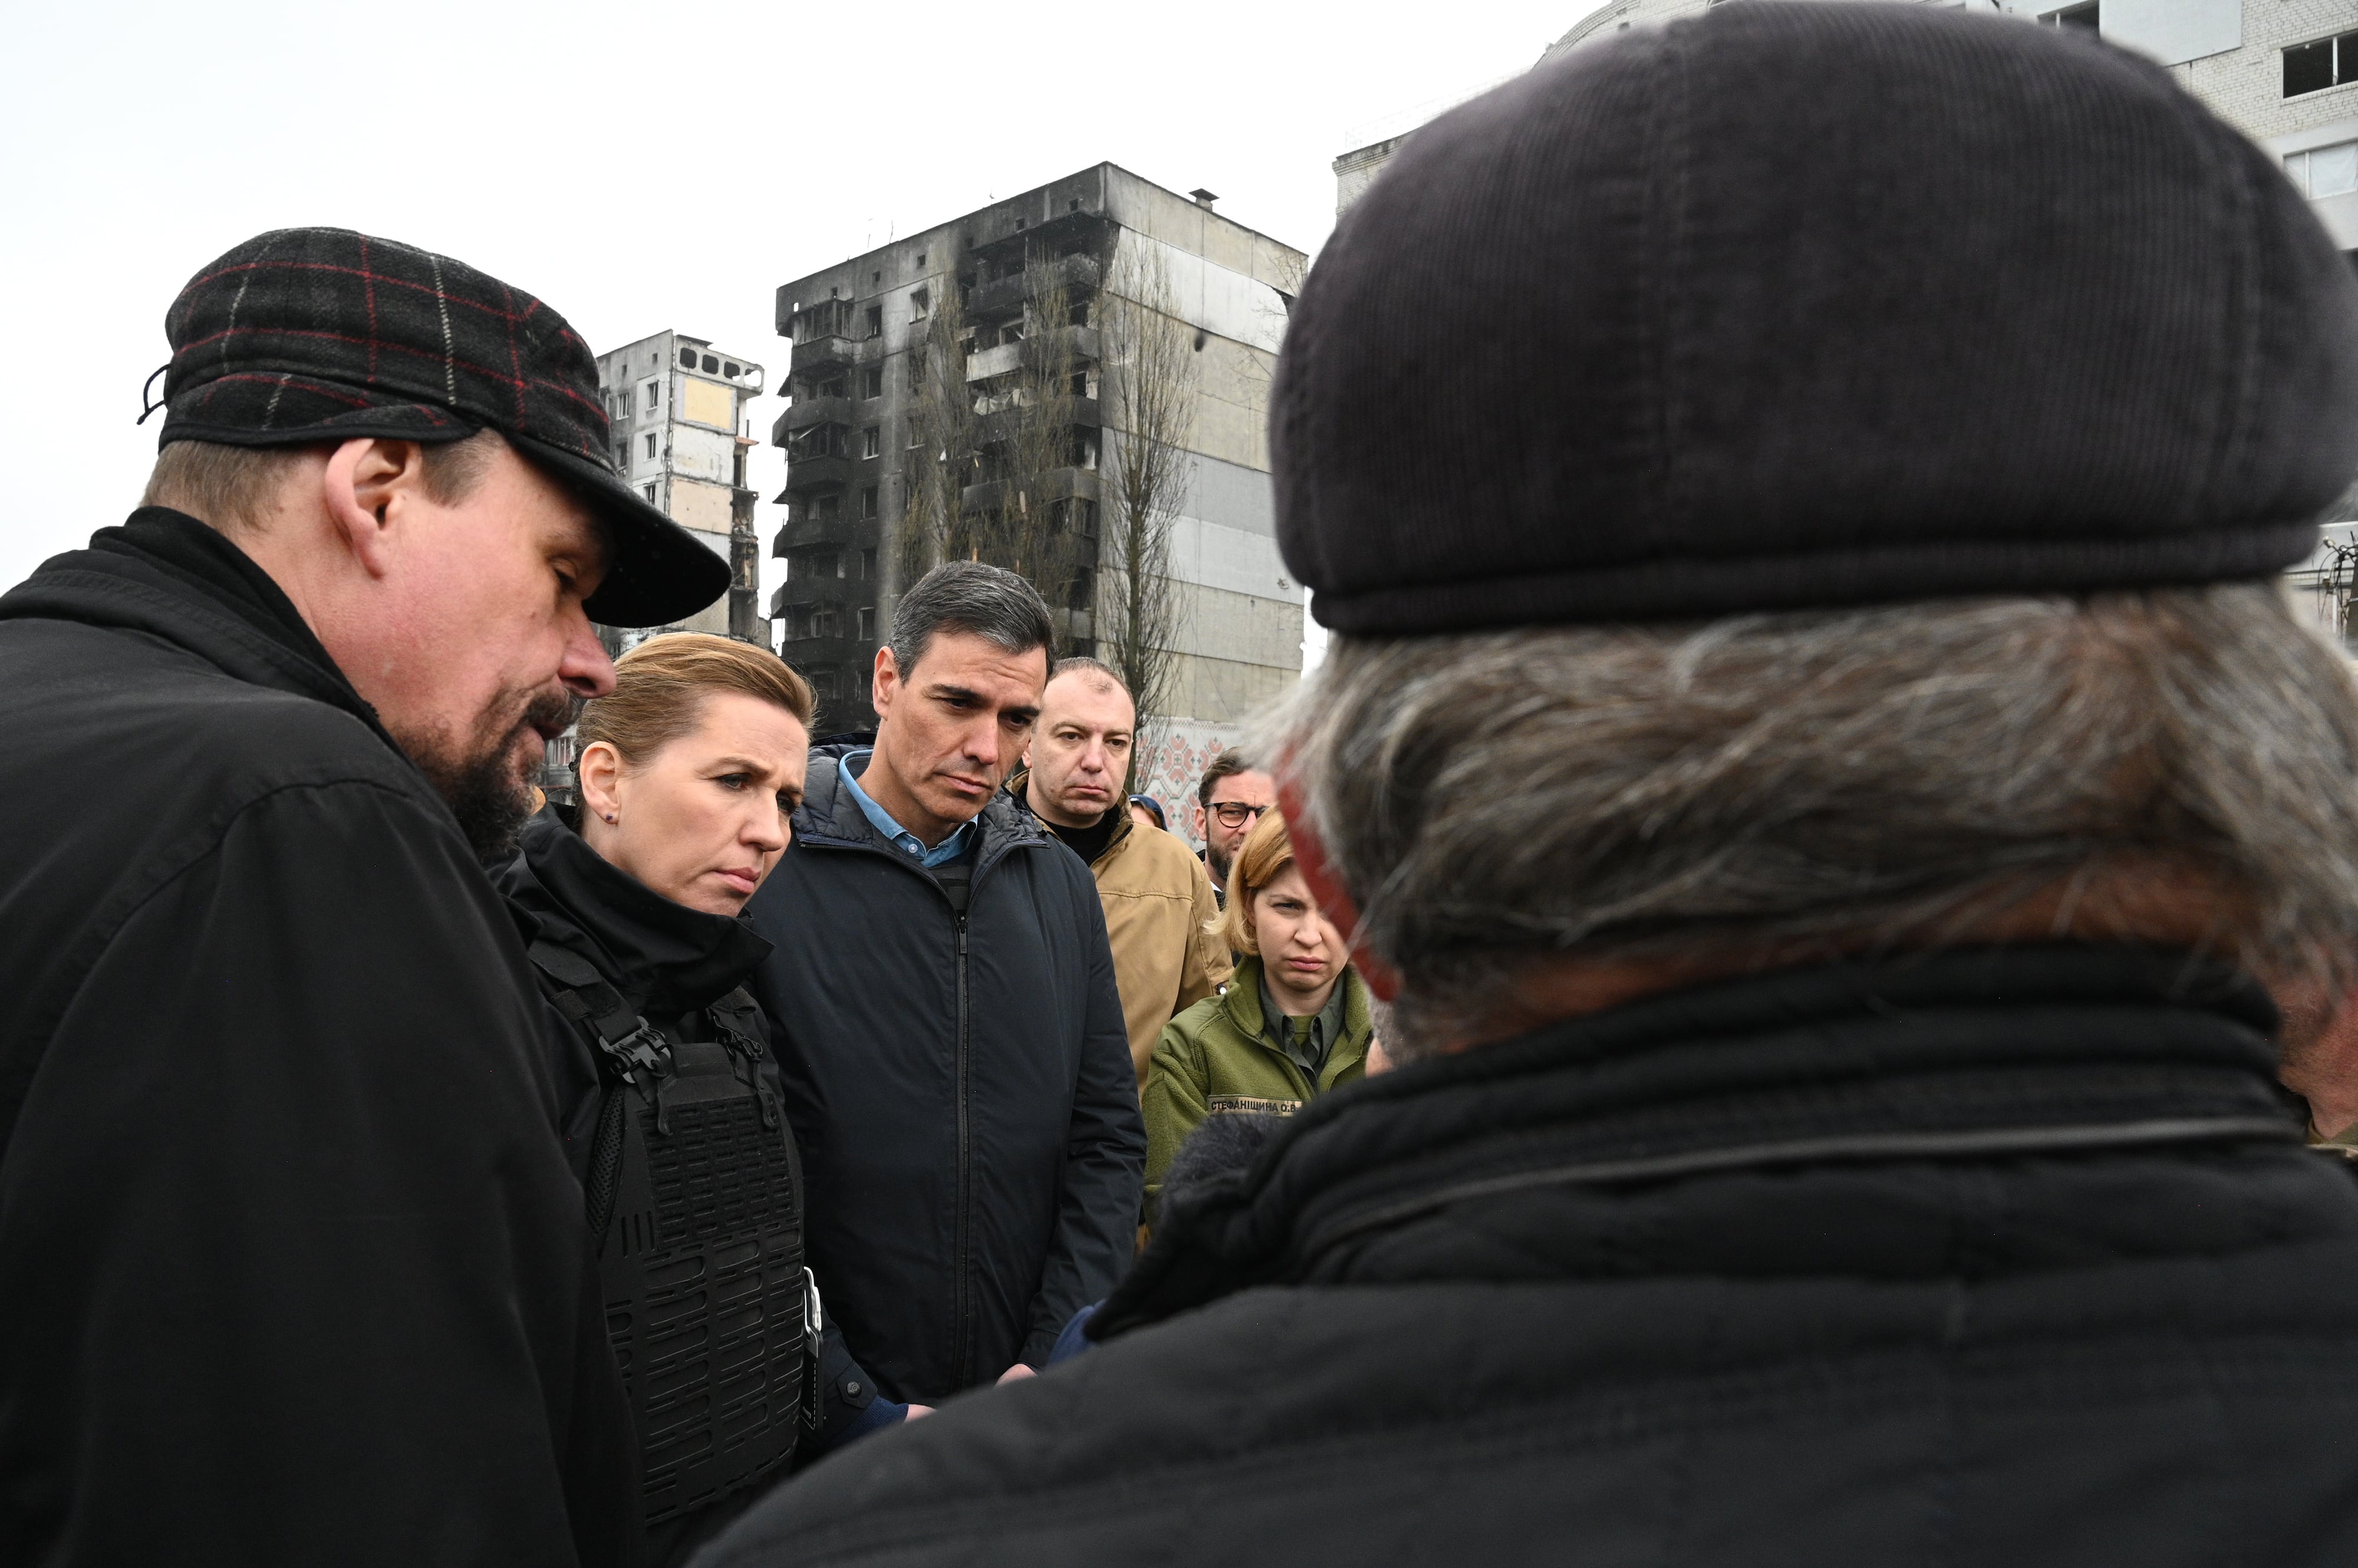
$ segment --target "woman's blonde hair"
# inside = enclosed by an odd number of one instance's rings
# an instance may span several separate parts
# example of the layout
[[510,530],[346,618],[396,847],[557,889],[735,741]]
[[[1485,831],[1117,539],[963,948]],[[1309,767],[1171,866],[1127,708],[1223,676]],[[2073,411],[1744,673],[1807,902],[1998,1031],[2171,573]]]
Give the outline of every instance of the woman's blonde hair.
[[1289,831],[1282,812],[1274,808],[1266,811],[1240,846],[1233,862],[1219,932],[1232,950],[1258,956],[1258,936],[1251,922],[1250,906],[1254,894],[1280,876],[1294,860]]
[[769,702],[791,713],[807,730],[813,719],[813,697],[807,682],[776,655],[753,644],[708,633],[676,633],[648,639],[615,661],[616,681],[612,694],[586,704],[576,730],[582,749],[600,741],[611,745],[628,762],[640,762],[699,724],[705,697],[714,692],[734,692]]

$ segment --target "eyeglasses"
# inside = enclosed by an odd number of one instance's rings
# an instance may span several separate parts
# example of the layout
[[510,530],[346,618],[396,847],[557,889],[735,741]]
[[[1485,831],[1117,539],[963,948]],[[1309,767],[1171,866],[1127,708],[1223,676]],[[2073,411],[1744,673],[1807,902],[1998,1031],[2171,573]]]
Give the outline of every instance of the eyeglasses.
[[1254,820],[1271,808],[1269,805],[1254,806],[1240,802],[1228,801],[1213,804],[1208,809],[1224,827],[1234,828]]

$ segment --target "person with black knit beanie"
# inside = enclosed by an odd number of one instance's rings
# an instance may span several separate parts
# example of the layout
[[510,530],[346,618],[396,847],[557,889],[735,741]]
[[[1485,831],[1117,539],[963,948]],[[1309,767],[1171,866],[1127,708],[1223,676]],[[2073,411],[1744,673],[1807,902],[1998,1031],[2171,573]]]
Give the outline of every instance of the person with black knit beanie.
[[1175,1205],[1087,1329],[1088,1354],[827,1465],[753,1509],[703,1560],[713,1568],[779,1563],[1660,1564],[1672,1568],[1937,1563],[1959,1568],[2339,1564],[2358,1535],[2358,1491],[2336,1435],[2358,1400],[2358,1190],[2277,1076],[2309,1082],[2358,991],[2358,691],[2342,653],[2297,621],[2279,583],[2358,466],[2358,280],[2278,166],[2151,64],[2082,31],[1920,5],[1746,2],[1592,39],[1417,130],[1338,224],[1293,308],[1270,410],[1279,546],[1332,636],[1325,657],[1247,742],[1270,760],[1303,876],[1387,1014],[1388,1071],[1304,1102],[1244,1168]]

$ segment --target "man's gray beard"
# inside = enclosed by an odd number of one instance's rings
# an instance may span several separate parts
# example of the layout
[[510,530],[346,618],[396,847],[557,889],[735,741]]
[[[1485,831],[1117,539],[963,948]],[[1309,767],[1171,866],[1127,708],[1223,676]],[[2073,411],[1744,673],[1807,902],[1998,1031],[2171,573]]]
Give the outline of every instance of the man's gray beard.
[[510,754],[520,733],[545,725],[569,725],[580,712],[581,699],[544,690],[532,697],[518,716],[503,722],[503,715],[514,712],[514,693],[502,693],[478,719],[469,745],[462,750],[450,744],[446,730],[423,735],[395,732],[393,737],[449,806],[477,859],[487,865],[504,860],[514,854],[518,831],[534,809],[532,783],[511,771]]

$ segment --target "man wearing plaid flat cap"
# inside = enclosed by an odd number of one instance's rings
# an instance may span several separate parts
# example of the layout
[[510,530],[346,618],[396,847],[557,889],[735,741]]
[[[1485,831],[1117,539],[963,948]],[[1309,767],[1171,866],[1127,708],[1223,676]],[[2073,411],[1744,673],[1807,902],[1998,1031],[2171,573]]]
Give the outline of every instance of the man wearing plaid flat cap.
[[553,1130],[534,984],[512,925],[481,868],[522,821],[543,744],[613,677],[591,623],[653,624],[689,614],[726,591],[727,566],[614,478],[594,364],[579,337],[542,302],[450,258],[342,230],[266,232],[202,269],[170,308],[159,457],[141,508],[0,597],[0,788],[11,823],[0,844],[0,1562],[627,1563],[638,1540],[633,1441],[594,1285],[579,1190]]

